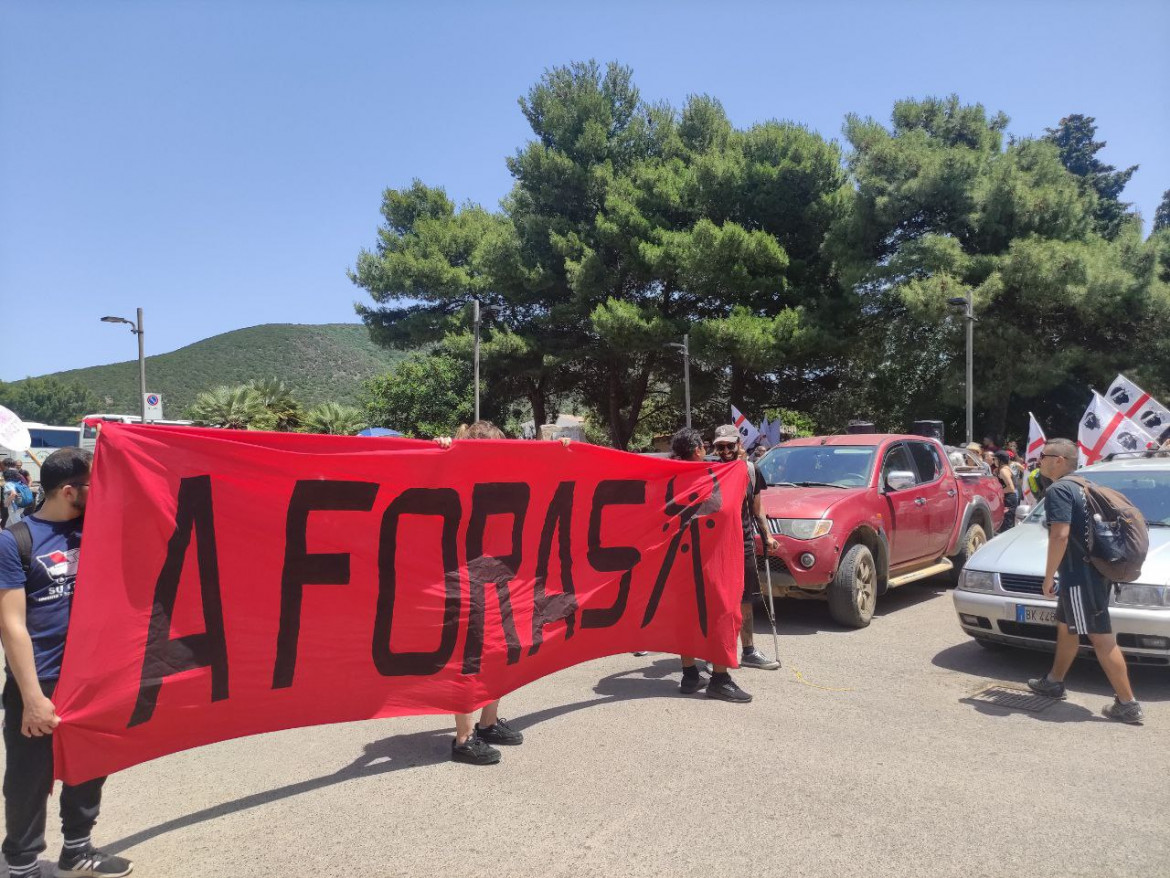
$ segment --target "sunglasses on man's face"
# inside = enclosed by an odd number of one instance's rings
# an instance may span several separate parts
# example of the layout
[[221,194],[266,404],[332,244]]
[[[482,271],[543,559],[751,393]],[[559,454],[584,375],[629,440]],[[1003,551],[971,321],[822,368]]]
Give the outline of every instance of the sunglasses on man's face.
[[1043,459],[1047,458],[1062,459],[1071,459],[1064,456],[1064,455],[1044,453],[1041,453],[1040,458]]

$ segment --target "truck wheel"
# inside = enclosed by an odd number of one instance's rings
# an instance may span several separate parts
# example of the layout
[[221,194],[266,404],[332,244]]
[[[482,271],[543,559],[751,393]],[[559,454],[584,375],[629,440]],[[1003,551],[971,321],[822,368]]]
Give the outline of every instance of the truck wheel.
[[862,628],[869,625],[876,605],[878,574],[873,555],[865,545],[857,544],[849,549],[841,561],[834,579],[828,589],[828,598],[830,613],[834,620],[849,627]]
[[972,555],[987,542],[987,535],[982,525],[976,523],[969,526],[960,545],[960,551],[951,557],[953,567],[950,576],[952,584],[957,584],[961,572]]

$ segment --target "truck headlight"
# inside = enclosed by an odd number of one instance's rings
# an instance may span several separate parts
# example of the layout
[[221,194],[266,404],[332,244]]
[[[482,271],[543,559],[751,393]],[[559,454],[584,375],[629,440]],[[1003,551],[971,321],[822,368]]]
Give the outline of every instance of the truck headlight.
[[1164,608],[1170,608],[1170,587],[1135,583],[1121,583],[1116,586],[1115,603],[1119,605]]
[[957,588],[964,590],[993,593],[1000,582],[998,573],[978,570],[964,569],[960,574]]
[[795,519],[773,518],[768,520],[774,533],[801,540],[809,540],[823,536],[831,532],[833,520],[821,519]]

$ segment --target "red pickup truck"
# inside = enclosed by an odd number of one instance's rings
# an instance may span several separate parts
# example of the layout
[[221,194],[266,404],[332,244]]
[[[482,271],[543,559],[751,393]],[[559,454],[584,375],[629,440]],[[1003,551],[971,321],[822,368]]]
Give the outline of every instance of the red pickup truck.
[[763,569],[764,557],[758,557],[762,585],[770,581],[774,596],[827,599],[832,618],[850,627],[865,627],[870,623],[878,597],[893,587],[950,571],[956,578],[967,558],[997,532],[1005,513],[1002,487],[985,467],[953,467],[945,448],[936,440],[913,435],[863,434],[796,439],[774,447],[756,464],[769,486],[761,494],[763,511],[780,548],[767,559],[769,570]]

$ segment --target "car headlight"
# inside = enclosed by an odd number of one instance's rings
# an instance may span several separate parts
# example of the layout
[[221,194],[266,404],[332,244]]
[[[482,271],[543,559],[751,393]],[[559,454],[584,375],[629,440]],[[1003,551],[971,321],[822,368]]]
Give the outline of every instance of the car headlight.
[[809,540],[823,536],[830,533],[833,524],[832,520],[822,519],[793,519],[773,518],[769,520],[773,529],[781,535],[802,540]]
[[982,592],[994,592],[999,583],[999,573],[977,570],[965,569],[959,574],[958,589]]
[[1116,586],[1115,603],[1119,605],[1165,608],[1170,608],[1170,587],[1135,583],[1121,583]]

